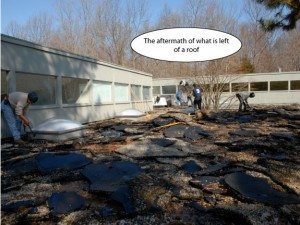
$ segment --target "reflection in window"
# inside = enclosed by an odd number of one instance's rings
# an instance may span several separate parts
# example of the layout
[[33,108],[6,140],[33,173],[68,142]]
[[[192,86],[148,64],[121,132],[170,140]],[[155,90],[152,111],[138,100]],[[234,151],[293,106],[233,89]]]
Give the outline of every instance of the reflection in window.
[[291,90],[300,90],[300,80],[292,80],[291,83]]
[[160,91],[160,86],[153,86],[153,95],[160,95],[161,94]]
[[175,94],[176,92],[176,86],[174,85],[169,85],[165,86],[162,86],[162,93],[165,94]]
[[111,86],[112,86],[110,82],[104,82],[94,81],[93,84],[93,103],[105,103],[112,102],[112,90]]
[[88,85],[88,81],[87,79],[73,78],[62,77],[62,98],[63,104],[85,103],[89,103],[90,101],[90,89]]
[[30,74],[20,73],[16,73],[16,90],[19,91],[29,93],[27,92],[35,91],[38,95],[39,98],[35,105],[49,105],[56,104],[56,77],[54,76]]
[[210,92],[211,85],[209,84],[200,84],[201,89],[205,92]]
[[253,91],[268,91],[268,82],[252,82],[250,85],[250,90]]
[[246,82],[242,83],[232,83],[232,92],[248,91],[248,83],[244,83]]
[[222,91],[223,92],[230,92],[230,87],[229,83],[221,83]]
[[213,91],[216,92],[229,92],[230,88],[229,90],[229,83],[220,83],[218,84],[214,84],[213,87]]
[[129,93],[128,95],[129,85],[127,84],[123,84],[115,83],[115,101],[118,102],[128,102],[129,100]]
[[288,81],[271,81],[270,84],[270,89],[271,91],[280,90],[288,90]]
[[7,72],[3,70],[1,70],[1,95],[4,94],[8,94],[8,87],[7,76]]
[[133,101],[137,101],[141,100],[141,96],[140,89],[141,91],[141,86],[135,85],[131,85],[131,100]]
[[143,100],[150,100],[150,87],[148,86],[144,86],[143,89]]

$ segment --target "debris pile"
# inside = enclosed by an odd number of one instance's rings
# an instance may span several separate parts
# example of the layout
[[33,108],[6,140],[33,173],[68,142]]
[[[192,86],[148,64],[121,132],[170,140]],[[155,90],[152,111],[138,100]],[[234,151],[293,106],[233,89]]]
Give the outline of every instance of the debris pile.
[[70,141],[60,143],[33,141],[22,147],[16,146],[8,141],[2,140],[1,203],[2,217],[1,224],[159,224],[300,224],[300,176],[299,172],[300,128],[299,108],[290,106],[279,108],[262,108],[250,112],[240,113],[231,111],[207,112],[201,117],[195,115],[188,109],[157,109],[149,115],[132,119],[117,118],[89,124],[84,138],[81,144],[76,146]]

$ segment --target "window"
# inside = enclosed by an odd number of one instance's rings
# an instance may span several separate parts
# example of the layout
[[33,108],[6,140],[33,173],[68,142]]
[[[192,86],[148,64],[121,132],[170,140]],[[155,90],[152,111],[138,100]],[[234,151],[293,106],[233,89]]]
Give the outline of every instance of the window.
[[143,89],[143,100],[150,100],[150,87],[148,86],[144,86]]
[[248,90],[248,83],[232,83],[232,92],[249,91]]
[[161,94],[160,91],[160,86],[153,86],[153,95],[160,95]]
[[271,81],[270,84],[270,89],[271,91],[282,90],[288,90],[288,81]]
[[128,102],[129,100],[129,93],[128,95],[129,85],[127,84],[123,84],[115,83],[115,101],[118,102]]
[[137,101],[141,100],[141,96],[140,89],[141,91],[141,86],[135,85],[131,85],[131,100],[133,101]]
[[16,91],[27,92],[35,91],[36,92],[38,96],[38,101],[34,104],[37,105],[49,105],[56,104],[56,83],[57,81],[55,76],[30,74],[20,73],[16,73]]
[[93,103],[97,104],[98,103],[105,103],[112,102],[112,90],[111,86],[112,86],[110,82],[106,82],[94,81],[93,84]]
[[88,80],[86,79],[75,78],[63,77],[62,80],[62,98],[63,104],[85,103],[89,103],[90,101],[90,88],[88,85]]
[[220,83],[218,84],[214,84],[213,87],[213,91],[216,92],[229,92],[230,88],[229,90],[229,83]]
[[[209,84],[201,84],[200,86],[204,93],[205,92],[210,92],[211,85]],[[192,88],[193,88],[193,87],[192,86]]]
[[162,86],[162,93],[165,94],[175,94],[176,92],[176,86],[174,85],[170,85],[166,86]]
[[268,82],[254,82],[250,84],[250,90],[253,91],[268,91]]
[[223,93],[224,92],[230,92],[230,87],[229,83],[221,83]]
[[7,76],[7,72],[3,70],[1,70],[1,95],[4,94],[8,94],[8,87]]
[[300,90],[300,80],[292,80],[291,83],[291,90]]

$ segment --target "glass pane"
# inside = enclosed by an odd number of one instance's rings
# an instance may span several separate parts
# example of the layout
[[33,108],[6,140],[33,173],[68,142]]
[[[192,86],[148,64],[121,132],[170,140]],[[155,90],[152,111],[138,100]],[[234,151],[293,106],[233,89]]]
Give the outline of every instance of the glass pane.
[[1,94],[8,94],[8,83],[6,77],[7,79],[7,72],[3,70],[1,70]]
[[229,92],[229,83],[221,83],[217,84],[214,84],[213,87],[213,91],[216,92],[222,92],[220,93],[225,92]]
[[125,84],[117,84],[116,82],[115,87],[115,101],[118,102],[128,102],[129,100],[128,90],[129,85]]
[[174,85],[170,85],[166,86],[162,86],[162,93],[165,94],[175,94],[176,92],[176,86]]
[[143,100],[150,100],[150,87],[143,87]]
[[89,103],[90,101],[90,89],[88,86],[88,79],[72,78],[63,77],[62,80],[62,98],[63,104],[85,103]]
[[161,94],[160,91],[160,86],[153,86],[153,95],[160,95]]
[[131,85],[131,100],[133,101],[137,101],[141,100],[141,96],[140,91],[141,86],[133,85]]
[[27,92],[35,91],[38,95],[38,101],[34,104],[37,105],[48,105],[55,104],[56,102],[56,78],[55,76],[24,74],[26,73],[16,73],[16,90],[19,91],[29,93]]
[[210,84],[202,84],[200,85],[199,85],[202,89],[204,92],[209,92],[210,90]]
[[270,89],[271,91],[276,90],[288,90],[288,81],[271,81],[270,84]]
[[254,82],[250,84],[250,90],[253,91],[268,91],[268,82]]
[[232,92],[249,91],[248,90],[248,83],[232,83]]
[[292,81],[291,82],[291,90],[300,90],[300,80],[294,80]]
[[100,82],[94,81],[93,84],[93,102],[96,103],[103,103],[112,102],[111,87],[111,83],[107,82]]

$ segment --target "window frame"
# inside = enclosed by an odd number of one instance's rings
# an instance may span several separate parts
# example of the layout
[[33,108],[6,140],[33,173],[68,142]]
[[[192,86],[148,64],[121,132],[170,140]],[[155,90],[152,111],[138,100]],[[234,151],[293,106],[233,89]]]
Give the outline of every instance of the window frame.
[[[92,94],[91,96],[92,100],[92,104],[95,105],[100,105],[113,104],[113,83],[109,81],[93,80],[92,81]],[[94,86],[96,84],[109,84],[110,86],[110,99],[109,101],[101,102],[96,102],[94,99],[94,95],[95,91]]]
[[[155,96],[163,94],[161,92],[161,86],[159,86],[155,85],[157,86],[152,86],[152,95]],[[160,93],[154,93],[154,89],[157,88],[158,88],[159,92]]]
[[[175,95],[177,90],[177,86],[175,85],[162,85],[161,88],[161,94],[164,95]],[[164,87],[175,87],[175,92],[173,93],[174,92],[170,93],[164,93]]]
[[[253,92],[265,92],[269,91],[269,82],[267,81],[257,81],[253,82],[250,82],[250,91]],[[266,86],[266,90],[252,90],[252,84],[257,84],[258,83],[264,83],[268,86]]]
[[[59,87],[58,89],[59,76],[51,74],[46,74],[32,73],[21,71],[15,71],[15,86],[17,91],[29,92],[30,91],[36,91],[34,90],[23,90],[20,88],[18,88],[18,76],[28,76],[26,75],[33,76],[38,76],[42,78],[49,77],[54,78],[54,92],[55,93],[50,93],[51,97],[54,94],[54,103],[41,104],[37,104],[40,102],[36,102],[38,103],[32,105],[31,108],[47,108],[58,107]],[[40,97],[39,95],[39,99],[41,99]]]
[[[289,91],[289,81],[270,81],[270,92],[277,91]],[[276,83],[281,83],[279,82],[284,83],[282,82],[286,83],[287,87],[286,89],[280,89],[272,90],[272,82],[273,84]]]
[[300,86],[299,89],[292,89],[292,82],[299,82],[300,85],[300,80],[290,80],[290,90],[293,91],[299,91],[300,90]]
[[[131,102],[139,102],[143,101],[142,98],[143,97],[141,92],[142,88],[142,85],[131,84],[130,87],[130,98]],[[132,87],[138,87],[139,91],[139,96],[138,94],[139,99],[138,100],[134,99],[133,100],[133,96],[132,94],[133,90]]]
[[[131,86],[129,84],[116,82],[114,84],[114,99],[115,103],[119,104],[122,103],[120,104],[125,103],[130,103],[130,97],[131,99],[130,90]],[[116,95],[116,86],[119,86],[117,85],[122,86],[126,86],[127,88],[127,100],[123,101],[117,100]]]
[[[151,101],[151,86],[142,86],[142,97],[143,101]],[[144,89],[148,89],[148,97],[149,95],[148,99],[146,99],[144,93]]]
[[[10,71],[6,70],[1,69],[1,91],[1,95],[4,94],[8,94],[9,90],[9,84],[7,78],[9,72]],[[3,80],[5,80],[6,88],[5,92],[3,92],[2,84],[3,85],[4,85],[2,81],[2,77],[3,78],[5,78]],[[6,74],[3,74],[4,72]],[[6,76],[4,77],[2,75]]]
[[[61,103],[63,107],[83,106],[88,106],[92,105],[92,80],[87,78],[75,77],[65,76],[61,76],[61,85],[60,83],[61,89]],[[89,93],[88,102],[86,103],[79,103],[81,102],[75,103],[77,102],[71,103],[64,103],[63,100],[63,80],[64,78],[73,79],[78,79],[85,80],[87,81],[86,86],[89,90],[88,89]],[[78,99],[80,97],[79,95]]]
[[[249,82],[233,82],[235,83],[231,83],[230,87],[231,85],[231,92],[249,92]],[[247,84],[247,88],[245,91],[244,89],[238,90],[234,90],[234,85],[236,84]],[[246,85],[245,86],[246,88]]]

